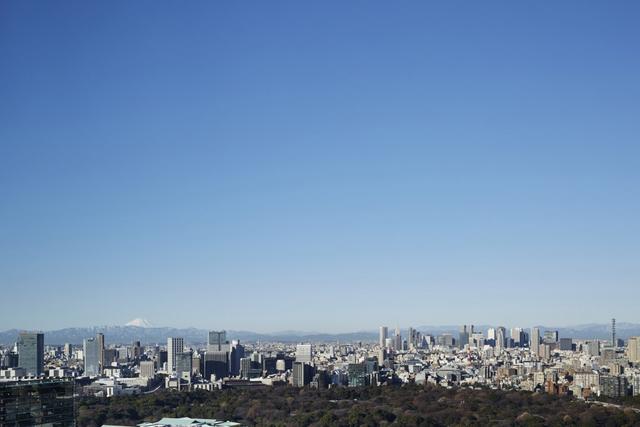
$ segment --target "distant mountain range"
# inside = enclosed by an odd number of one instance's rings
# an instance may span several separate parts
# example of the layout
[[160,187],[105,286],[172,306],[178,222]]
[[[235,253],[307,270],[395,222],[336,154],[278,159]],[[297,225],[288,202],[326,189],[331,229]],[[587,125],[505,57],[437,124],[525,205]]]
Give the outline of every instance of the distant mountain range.
[[[151,327],[137,326],[149,324],[145,319],[136,319],[133,326],[134,321],[124,326],[100,326],[81,328],[66,328],[57,330],[45,331],[45,344],[62,344],[66,343],[81,344],[83,339],[94,336],[99,332],[104,333],[106,342],[127,344],[137,340],[145,344],[166,343],[167,337],[183,337],[188,344],[201,344],[206,342],[208,330],[193,328]],[[365,342],[373,342],[378,340],[378,331],[363,331],[337,334],[299,331],[284,331],[271,334],[264,334],[247,331],[227,330],[228,339],[236,339],[246,342],[264,341],[295,342],[335,342],[348,343],[360,341]],[[559,337],[567,337],[581,339],[610,339],[610,324],[587,324],[566,327],[539,326],[541,330],[559,330]],[[456,325],[430,326],[425,325],[414,328],[424,333],[434,335],[445,333],[450,333],[456,336],[460,327]],[[630,336],[640,336],[640,324],[626,323],[621,322],[616,325],[618,338],[626,339]],[[0,344],[9,345],[15,342],[20,331],[16,329],[0,332]],[[491,326],[483,325],[476,325],[476,330],[485,331]],[[393,328],[389,328],[389,334],[393,334]],[[402,329],[402,334],[406,335],[406,329]]]

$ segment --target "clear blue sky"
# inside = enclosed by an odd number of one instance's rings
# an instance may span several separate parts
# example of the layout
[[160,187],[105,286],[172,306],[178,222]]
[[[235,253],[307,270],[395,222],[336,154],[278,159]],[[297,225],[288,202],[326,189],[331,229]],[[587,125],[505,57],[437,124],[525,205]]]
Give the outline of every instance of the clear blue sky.
[[99,1],[0,1],[0,329],[120,324],[139,316],[154,324],[268,331],[287,329],[342,331],[400,325],[483,323],[517,325],[623,321],[639,321],[640,277],[640,2],[632,1],[375,2]]

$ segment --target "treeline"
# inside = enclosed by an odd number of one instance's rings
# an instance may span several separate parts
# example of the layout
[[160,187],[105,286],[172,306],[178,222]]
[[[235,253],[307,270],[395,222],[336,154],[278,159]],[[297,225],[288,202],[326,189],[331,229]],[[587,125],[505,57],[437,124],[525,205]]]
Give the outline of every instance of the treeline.
[[622,410],[587,404],[568,397],[559,397],[537,393],[483,389],[448,389],[430,386],[405,385],[400,386],[353,388],[337,388],[326,390],[299,389],[291,387],[278,387],[255,390],[230,389],[212,392],[197,391],[188,393],[164,391],[149,395],[106,398],[86,398],[78,402],[77,414],[79,427],[107,424],[132,425],[146,421],[154,421],[164,416],[176,417],[212,418],[235,421],[248,425],[283,426],[373,426],[384,425],[411,426],[484,426],[488,425],[557,426],[573,425],[588,426],[605,426],[640,425],[640,415],[631,410]]

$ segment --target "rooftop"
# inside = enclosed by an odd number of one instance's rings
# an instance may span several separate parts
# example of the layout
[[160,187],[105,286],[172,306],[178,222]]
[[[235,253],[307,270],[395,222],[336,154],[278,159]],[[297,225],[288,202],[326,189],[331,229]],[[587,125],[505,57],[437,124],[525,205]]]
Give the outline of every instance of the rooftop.
[[[238,423],[229,421],[222,421],[214,419],[201,419],[185,417],[181,418],[167,418],[165,417],[156,422],[147,422],[138,424],[138,427],[168,427],[179,426],[202,427],[207,427],[211,426],[220,427],[231,427],[242,426]],[[126,426],[104,425],[101,427],[124,427]]]

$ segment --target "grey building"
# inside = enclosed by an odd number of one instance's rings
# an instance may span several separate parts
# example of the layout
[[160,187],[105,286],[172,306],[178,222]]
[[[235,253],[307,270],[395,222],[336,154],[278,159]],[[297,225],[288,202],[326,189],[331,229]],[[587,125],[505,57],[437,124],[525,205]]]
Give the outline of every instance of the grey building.
[[296,362],[310,363],[312,361],[313,353],[311,344],[298,344],[296,347]]
[[531,328],[530,339],[529,346],[532,351],[534,354],[538,354],[539,348],[540,342],[541,344],[540,335],[540,329],[538,328]]
[[379,331],[379,343],[380,347],[385,347],[386,340],[388,337],[388,327],[386,326],[380,326]]
[[18,361],[19,367],[25,369],[26,373],[31,376],[42,376],[44,369],[44,333],[39,333],[23,332],[19,334],[17,345],[18,349]]
[[211,378],[211,375],[215,375],[216,379],[226,378],[229,374],[229,351],[207,351],[204,356],[204,378],[208,380]]
[[549,344],[558,342],[559,338],[558,337],[558,331],[556,330],[548,330],[544,332],[544,342]]
[[103,355],[103,351],[100,346],[101,342],[96,338],[91,338],[83,340],[84,364],[84,372],[85,376],[96,377],[101,375],[103,367],[101,364],[101,360]]
[[24,381],[0,381],[0,426],[44,426],[67,427],[75,426],[74,379],[39,379]]
[[98,344],[99,349],[98,358],[100,369],[102,369],[106,366],[111,364],[112,361],[105,361],[105,343],[104,334],[100,333],[96,333],[96,340]]
[[154,378],[155,376],[154,363],[153,361],[141,361],[140,364],[140,377],[147,378]]
[[293,365],[293,373],[292,378],[293,386],[298,387],[303,387],[306,385],[310,384],[314,374],[314,370],[312,366],[306,363],[296,361]]
[[230,351],[230,346],[228,342],[226,336],[226,331],[222,330],[223,331],[209,331],[208,336],[207,347],[207,351]]
[[229,354],[229,362],[230,374],[233,376],[239,376],[241,367],[240,365],[241,359],[245,357],[245,348],[237,341],[233,341]]
[[600,378],[600,394],[604,396],[610,397],[617,398],[623,397],[627,395],[628,382],[626,377],[623,376],[603,375]]
[[176,369],[175,367],[176,376],[180,378],[191,378],[193,356],[191,351],[187,352],[176,353]]
[[563,351],[571,351],[573,348],[573,343],[571,338],[561,338],[559,342],[559,349]]
[[472,325],[463,325],[460,329],[459,333],[458,346],[458,347],[462,349],[463,348],[470,343],[470,336],[473,335],[474,331],[474,326]]
[[350,363],[348,366],[348,383],[349,387],[358,387],[367,385],[367,380],[368,378],[366,365],[363,363]]
[[184,352],[184,342],[183,338],[175,337],[169,337],[167,340],[167,371],[170,373],[176,372],[176,355]]

